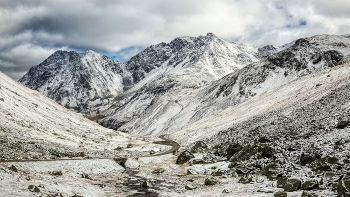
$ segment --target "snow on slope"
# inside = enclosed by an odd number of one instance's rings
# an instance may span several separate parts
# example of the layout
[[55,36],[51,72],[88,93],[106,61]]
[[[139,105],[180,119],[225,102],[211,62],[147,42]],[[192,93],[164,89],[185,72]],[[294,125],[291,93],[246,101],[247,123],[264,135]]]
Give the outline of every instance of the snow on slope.
[[75,109],[75,110],[83,113],[95,115],[98,107],[108,104],[112,98],[123,92],[124,88],[123,80],[127,79],[129,74],[125,69],[123,64],[107,57],[94,52],[88,49],[85,53],[80,54],[73,51],[58,51],[53,54],[43,62],[37,66],[32,67],[27,74],[22,77],[19,82],[32,89],[37,90],[65,107]]
[[252,97],[241,103],[234,106],[229,107],[221,112],[211,116],[206,117],[186,126],[183,129],[171,134],[171,138],[177,139],[185,145],[189,145],[194,142],[213,136],[218,133],[226,130],[237,124],[242,123],[249,120],[253,121],[252,117],[279,109],[286,106],[293,106],[288,108],[283,108],[282,113],[286,115],[299,106],[306,105],[330,93],[334,87],[349,83],[350,79],[350,66],[349,62],[333,68],[329,68],[313,74],[302,77],[299,79],[271,90],[265,92],[265,93]]
[[[348,36],[335,36],[322,35],[297,40],[294,45],[259,62],[247,66],[236,72],[229,74],[221,79],[199,89],[189,88],[178,89],[170,91],[163,91],[162,97],[153,98],[150,96],[144,96],[148,99],[152,98],[151,105],[146,108],[142,109],[144,112],[124,126],[120,127],[120,131],[125,131],[143,135],[157,135],[161,133],[172,133],[191,123],[211,115],[218,113],[226,108],[240,103],[253,96],[261,94],[269,90],[273,89],[290,82],[302,76],[317,72],[328,67],[333,67],[346,61],[344,57],[350,53],[350,40]],[[154,86],[159,87],[165,83]]]
[[[149,47],[131,59],[127,64],[127,69],[132,73],[133,79],[133,83],[137,83],[122,95],[116,98],[112,107],[101,114],[107,117],[99,121],[102,125],[110,128],[117,129],[126,123],[130,126],[138,122],[143,121],[143,117],[149,114],[147,110],[158,100],[168,100],[166,95],[170,95],[173,99],[169,101],[178,107],[182,105],[177,103],[177,97],[182,97],[179,93],[188,95],[196,91],[203,86],[228,74],[238,70],[250,63],[258,61],[256,57],[257,50],[240,44],[229,43],[210,33],[205,36],[193,37],[183,37],[177,38],[168,44],[163,43]],[[168,108],[168,101],[164,103],[158,103],[162,112],[156,114],[154,113],[150,116],[163,116],[160,121],[168,121],[172,116],[161,108]],[[143,134],[151,134],[153,129],[151,128]],[[148,123],[156,124],[158,117]],[[122,131],[129,131],[133,129],[127,128]]]
[[[25,87],[2,73],[0,73],[0,135],[1,145],[0,157],[3,159],[21,159],[26,157],[31,158],[47,158],[56,157],[58,152],[85,152],[102,151],[105,149],[111,150],[119,146],[124,147],[129,143],[145,145],[149,143],[136,140],[131,140],[132,136],[125,134],[120,134],[112,130],[104,128],[76,113],[61,106],[38,92]],[[25,153],[26,150],[30,152]]]

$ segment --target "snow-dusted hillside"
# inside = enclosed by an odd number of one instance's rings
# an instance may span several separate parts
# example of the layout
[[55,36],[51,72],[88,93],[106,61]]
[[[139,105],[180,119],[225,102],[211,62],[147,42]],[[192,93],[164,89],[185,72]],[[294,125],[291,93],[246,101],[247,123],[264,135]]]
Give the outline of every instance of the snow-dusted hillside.
[[127,134],[119,134],[112,130],[103,127],[83,117],[83,116],[65,108],[36,91],[29,89],[0,72],[0,138],[1,142],[0,147],[0,159],[46,158],[58,158],[58,154],[70,152],[74,155],[75,153],[84,152],[85,156],[95,151],[102,151],[105,149],[112,150],[118,146],[125,147],[128,143],[144,145],[148,143],[137,140],[131,140],[131,136]]
[[65,107],[74,109],[79,112],[85,113],[88,115],[95,115],[98,107],[107,105],[111,99],[120,94],[124,91],[124,81],[128,81],[128,75],[130,75],[125,68],[124,64],[89,50],[84,53],[79,54],[79,53],[72,51],[57,51],[40,64],[31,68],[28,73],[21,78],[19,82],[32,89],[37,90]]
[[[200,89],[187,88],[177,89],[170,91],[164,91],[161,97],[144,96],[147,102],[151,102],[151,104],[135,117],[127,124],[121,127],[120,130],[144,135],[157,135],[161,133],[171,133],[180,129],[188,124],[219,112],[229,107],[245,101],[246,99],[263,93],[288,83],[302,76],[317,72],[327,68],[336,66],[346,61],[346,57],[350,52],[350,41],[349,36],[334,36],[322,35],[297,40],[293,45],[288,48],[268,57],[260,62],[254,63],[236,72],[230,74]],[[146,95],[149,91],[142,94]]]

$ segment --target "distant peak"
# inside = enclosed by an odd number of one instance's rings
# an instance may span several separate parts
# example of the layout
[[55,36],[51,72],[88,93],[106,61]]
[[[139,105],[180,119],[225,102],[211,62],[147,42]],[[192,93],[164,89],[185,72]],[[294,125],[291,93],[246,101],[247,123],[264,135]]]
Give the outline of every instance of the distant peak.
[[90,49],[88,49],[83,53],[86,54],[95,54],[96,52]]
[[211,37],[216,35],[212,34],[214,33],[209,32],[209,34],[208,32],[206,36],[211,36]]

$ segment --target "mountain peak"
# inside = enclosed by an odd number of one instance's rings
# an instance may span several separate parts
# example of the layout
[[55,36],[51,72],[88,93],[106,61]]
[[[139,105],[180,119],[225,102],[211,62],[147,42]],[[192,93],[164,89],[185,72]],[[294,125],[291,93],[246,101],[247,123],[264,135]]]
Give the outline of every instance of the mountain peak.
[[86,56],[100,56],[102,55],[90,49],[88,49],[83,53],[85,57]]

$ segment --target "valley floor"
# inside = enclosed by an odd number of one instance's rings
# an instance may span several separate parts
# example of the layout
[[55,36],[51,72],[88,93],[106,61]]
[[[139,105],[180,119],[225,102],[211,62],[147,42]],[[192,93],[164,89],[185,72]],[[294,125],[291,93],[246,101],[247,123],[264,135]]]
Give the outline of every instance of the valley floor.
[[[110,159],[97,159],[76,161],[53,161],[0,163],[0,192],[1,196],[68,196],[87,196],[91,197],[108,196],[199,196],[234,196],[269,197],[281,189],[276,188],[276,183],[263,177],[255,177],[255,182],[247,184],[238,183],[238,177],[225,175],[219,176],[215,176],[209,175],[215,170],[229,171],[228,165],[229,163],[225,161],[212,164],[192,164],[182,165],[174,164],[177,156],[172,154],[166,155],[128,159],[125,163],[125,168]],[[211,186],[203,184],[208,176],[214,178],[220,182]],[[301,196],[301,191],[288,194],[290,196]],[[325,193],[324,196],[332,196],[332,193]],[[196,172],[190,175],[188,171]],[[33,188],[28,190],[32,184]]]

